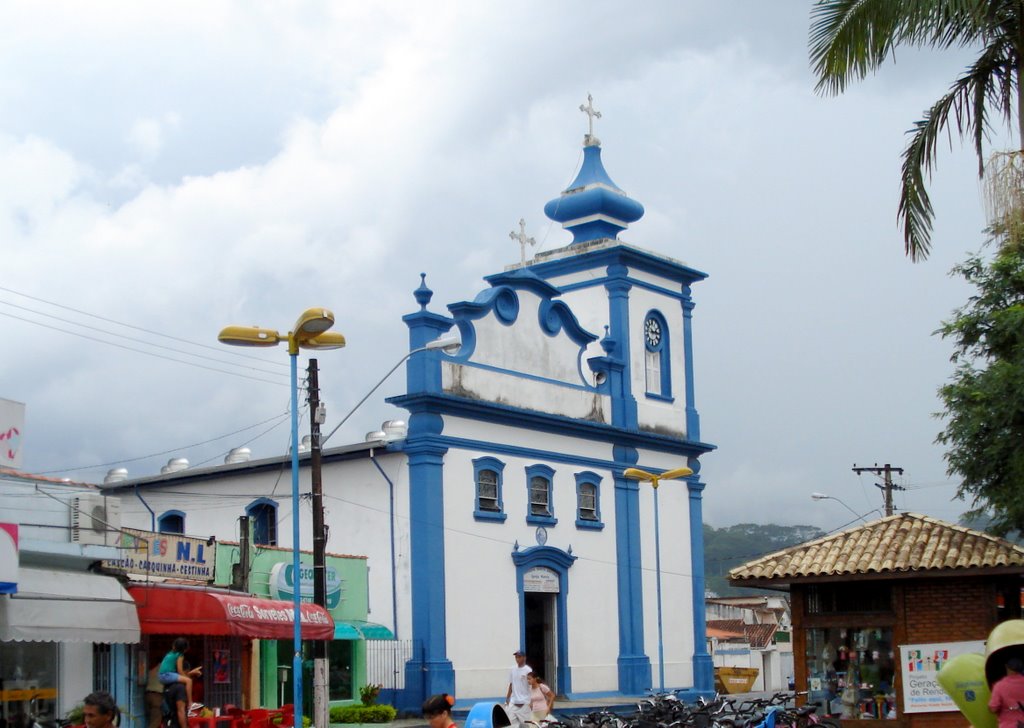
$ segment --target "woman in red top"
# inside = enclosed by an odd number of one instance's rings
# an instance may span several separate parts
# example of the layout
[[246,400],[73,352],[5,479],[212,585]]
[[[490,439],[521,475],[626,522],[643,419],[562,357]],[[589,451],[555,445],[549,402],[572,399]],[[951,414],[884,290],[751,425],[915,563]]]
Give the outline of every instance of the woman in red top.
[[455,702],[455,698],[445,693],[430,696],[423,704],[422,709],[423,717],[428,720],[429,728],[456,728],[456,725],[452,719],[451,714],[451,710]]
[[1007,674],[993,685],[990,699],[988,705],[990,711],[998,716],[999,728],[1017,728],[1020,722],[1024,721],[1024,711],[1021,706],[1024,701],[1024,675],[1021,674],[1024,669],[1024,661],[1016,657],[1012,657],[1006,660],[1005,666]]

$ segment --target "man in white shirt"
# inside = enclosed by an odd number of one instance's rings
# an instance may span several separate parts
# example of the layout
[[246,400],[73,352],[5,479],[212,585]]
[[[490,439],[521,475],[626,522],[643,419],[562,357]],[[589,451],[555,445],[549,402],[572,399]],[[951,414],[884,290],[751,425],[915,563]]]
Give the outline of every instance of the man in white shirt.
[[517,665],[511,669],[505,704],[511,723],[512,728],[518,728],[528,721],[532,721],[531,694],[527,676],[532,672],[532,668],[526,664],[526,656],[521,650],[517,650],[513,653]]

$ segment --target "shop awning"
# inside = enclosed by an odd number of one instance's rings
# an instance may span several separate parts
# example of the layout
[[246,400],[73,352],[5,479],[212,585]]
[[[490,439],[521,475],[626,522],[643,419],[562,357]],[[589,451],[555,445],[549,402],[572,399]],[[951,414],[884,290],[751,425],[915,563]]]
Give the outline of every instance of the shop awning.
[[136,643],[140,641],[139,621],[132,598],[115,578],[91,573],[21,567],[18,574],[18,593],[0,596],[0,641],[86,642],[91,643]]
[[[172,634],[222,636],[236,636],[261,639],[287,639],[293,636],[293,603],[254,597],[198,587],[158,585],[136,586],[129,586],[129,592],[135,600],[142,634]],[[322,607],[304,602],[300,610],[302,639],[333,640],[335,625],[329,613]]]
[[394,640],[395,636],[389,628],[383,625],[359,620],[349,620],[345,621],[335,621],[334,640]]

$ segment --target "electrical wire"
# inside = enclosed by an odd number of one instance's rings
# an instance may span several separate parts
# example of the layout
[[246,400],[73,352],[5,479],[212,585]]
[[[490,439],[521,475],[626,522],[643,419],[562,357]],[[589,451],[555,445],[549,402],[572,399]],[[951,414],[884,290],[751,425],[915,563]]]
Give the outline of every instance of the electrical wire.
[[183,351],[179,348],[172,347],[129,336],[122,336],[108,330],[74,321],[9,302],[0,300],[0,305],[4,305],[34,314],[42,316],[78,327],[87,329],[118,338],[192,357],[230,366],[244,367],[246,369],[275,376],[288,376],[280,372],[261,369],[252,366],[244,365],[209,356]]
[[[185,339],[113,319],[105,317],[24,293],[0,285],[0,290],[32,300],[99,320],[164,338],[221,353],[226,353],[223,349],[206,344]],[[239,352],[229,352],[234,356],[277,365],[283,367],[288,366],[282,362],[268,361],[250,354]]]
[[228,371],[143,350],[91,336],[83,333],[60,328],[0,311],[0,315],[29,323],[46,328],[122,349],[172,362],[229,375],[280,386],[291,386],[286,382],[273,381],[236,372]]

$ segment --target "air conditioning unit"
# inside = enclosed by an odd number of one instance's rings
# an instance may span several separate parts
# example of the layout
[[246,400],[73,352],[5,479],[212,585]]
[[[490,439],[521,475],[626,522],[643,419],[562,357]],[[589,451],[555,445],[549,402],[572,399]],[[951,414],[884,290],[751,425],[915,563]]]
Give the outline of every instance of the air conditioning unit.
[[82,494],[71,499],[71,542],[86,545],[101,545],[116,546],[120,541],[120,502],[118,498],[104,496],[100,494]]

